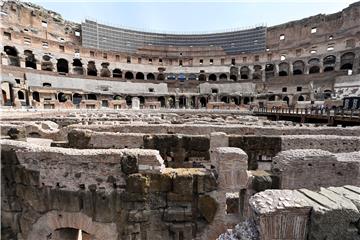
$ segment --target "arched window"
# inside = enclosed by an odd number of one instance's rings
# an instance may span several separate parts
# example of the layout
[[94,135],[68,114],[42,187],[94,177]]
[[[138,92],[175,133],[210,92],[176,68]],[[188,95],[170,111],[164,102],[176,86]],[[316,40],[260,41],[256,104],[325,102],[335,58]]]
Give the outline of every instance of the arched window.
[[196,80],[196,75],[194,74],[189,74],[188,79],[189,80]]
[[200,81],[206,81],[206,77],[205,74],[199,74],[198,79]]
[[272,77],[275,76],[275,68],[273,64],[266,64],[265,68],[265,72],[266,78]]
[[245,97],[244,99],[244,103],[245,105],[249,104],[250,100],[250,98],[249,97]]
[[300,75],[304,73],[305,65],[305,63],[303,61],[299,60],[297,62],[296,60],[293,64],[293,75]]
[[83,75],[84,73],[83,64],[80,59],[76,58],[74,59],[73,60],[73,64],[72,62],[73,68],[73,72],[79,75]]
[[241,67],[240,71],[240,75],[241,79],[249,79],[250,69],[246,66],[242,66],[244,67]]
[[134,77],[133,73],[128,71],[128,72],[125,73],[125,79],[126,79],[130,80],[134,78]]
[[57,65],[57,71],[60,73],[67,73],[69,72],[68,61],[66,59],[60,58],[59,60],[58,58]]
[[92,76],[97,76],[97,71],[96,66],[94,61],[89,61],[87,67],[87,75]]
[[178,80],[183,81],[187,80],[186,79],[186,76],[184,74],[180,73],[178,76]]
[[279,64],[279,76],[288,76],[289,70],[289,64],[287,62],[283,62]]
[[42,58],[43,61],[41,63],[41,70],[46,71],[53,71],[54,67],[53,68],[53,63],[51,61],[51,56],[47,55],[44,55]]
[[82,95],[78,93],[74,93],[73,96],[73,104],[77,105],[78,104],[82,101]]
[[94,94],[87,94],[87,99],[90,100],[97,100],[97,96]]
[[225,96],[224,96],[221,98],[221,102],[228,103],[229,103],[229,97]]
[[176,80],[176,75],[172,73],[171,73],[167,75],[167,80]]
[[283,99],[283,101],[287,102],[287,105],[289,105],[289,97],[285,96]]
[[227,75],[225,73],[221,73],[223,74],[220,74],[219,79],[222,81],[227,80]]
[[165,97],[163,96],[159,97],[158,98],[158,102],[160,102],[160,105],[163,109],[166,105],[165,104]]
[[7,55],[9,60],[9,65],[13,66],[17,66],[20,67],[20,60],[18,56],[18,52],[15,47],[8,46],[4,46],[4,51]]
[[66,102],[68,100],[64,93],[60,92],[59,94],[58,92],[58,101],[61,102]]
[[319,73],[320,71],[320,67],[318,66],[312,66],[311,68],[310,66],[309,73],[310,74]]
[[271,95],[268,100],[271,101],[275,101],[275,95]]
[[352,70],[355,57],[355,54],[351,52],[350,52],[343,54],[341,57],[341,65],[340,69],[343,70]]
[[40,96],[39,92],[36,91],[32,93],[32,96],[33,100],[38,101],[36,102],[40,102]]
[[202,108],[206,108],[207,104],[207,99],[205,97],[201,97],[200,100],[200,107]]
[[209,81],[216,81],[217,80],[217,76],[214,74],[210,74],[209,77]]
[[116,68],[113,70],[113,78],[122,78],[122,71],[120,69]]
[[136,79],[142,79],[143,80],[144,78],[144,74],[142,72],[138,72],[137,74],[136,72]]
[[305,101],[305,99],[301,94],[298,98],[298,101]]
[[36,69],[36,67],[37,69],[35,56],[32,51],[28,50],[26,50],[24,51],[25,59],[25,67]]
[[164,74],[160,73],[159,75],[158,73],[157,80],[162,81],[166,80],[165,79],[165,78]]
[[19,90],[18,93],[18,99],[21,100],[25,100],[25,96],[24,92],[23,92]]
[[103,77],[110,77],[111,75],[111,73],[109,69],[108,70],[109,63],[105,62],[101,64],[102,68],[100,72],[100,76]]
[[155,75],[152,73],[148,73],[146,77],[148,81],[149,80],[155,80]]
[[260,65],[255,65],[254,68],[253,79],[256,80],[261,79],[262,77],[262,70],[261,72],[262,66]]
[[237,76],[235,75],[230,75],[230,80],[237,81]]

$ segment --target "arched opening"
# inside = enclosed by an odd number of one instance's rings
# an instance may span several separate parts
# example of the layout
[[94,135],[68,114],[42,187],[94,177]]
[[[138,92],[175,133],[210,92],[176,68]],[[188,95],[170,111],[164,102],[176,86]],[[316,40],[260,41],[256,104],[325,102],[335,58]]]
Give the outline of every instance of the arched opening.
[[178,80],[183,81],[187,80],[186,79],[186,76],[184,74],[180,73],[178,76]]
[[225,73],[221,73],[223,74],[220,74],[219,79],[221,81],[226,81],[227,79],[227,75]]
[[336,62],[336,57],[333,55],[328,55],[330,56],[326,56],[323,60],[324,70],[322,71],[327,72],[334,71]]
[[142,72],[138,72],[137,74],[136,72],[136,79],[144,80],[144,74]]
[[304,73],[305,67],[305,63],[303,61],[299,60],[297,62],[296,60],[293,64],[293,75],[302,75]]
[[241,79],[249,79],[250,69],[246,66],[242,66],[244,67],[241,67],[240,71],[240,75]]
[[113,78],[122,78],[122,71],[120,69],[116,68],[113,70]]
[[20,67],[20,60],[18,56],[18,53],[15,47],[8,46],[4,46],[4,50],[8,57],[9,61],[9,65],[13,66],[17,66]]
[[32,93],[32,96],[33,100],[38,101],[36,102],[40,102],[40,96],[39,92],[36,91]]
[[202,108],[206,108],[207,106],[207,98],[205,97],[201,97],[200,100],[200,107]]
[[250,100],[250,98],[248,97],[244,97],[244,100],[243,101],[245,105],[249,104]]
[[320,67],[318,66],[312,66],[311,68],[310,66],[309,73],[310,74],[319,73],[320,71]]
[[89,61],[87,65],[87,75],[92,76],[97,76],[97,71],[96,66],[94,61]]
[[285,96],[283,99],[283,101],[287,102],[287,105],[289,105],[289,97]]
[[305,101],[305,100],[304,96],[300,95],[298,98],[298,101]]
[[188,76],[188,80],[196,80],[196,75],[195,74],[191,74]]
[[155,75],[152,73],[148,73],[146,77],[148,81],[149,80],[155,80]]
[[24,91],[23,93],[20,89],[18,92],[18,99],[21,100],[25,100],[25,96]]
[[132,105],[132,96],[127,96],[125,97],[126,105],[129,107],[133,106]]
[[255,65],[254,68],[253,79],[256,80],[262,79],[262,70],[261,72],[262,66],[260,65]]
[[161,108],[165,108],[166,106],[165,101],[165,97],[161,96],[162,97],[158,97],[158,100],[160,103]]
[[171,108],[175,108],[175,97],[173,96],[171,96],[167,98],[168,106]]
[[158,73],[157,80],[162,81],[166,80],[165,79],[165,78],[164,74],[160,73],[159,75]]
[[87,100],[97,100],[97,96],[95,94],[91,93],[92,94],[87,94]]
[[309,74],[319,73],[320,71],[320,60],[317,58],[313,58],[308,61],[309,67]]
[[326,99],[330,99],[332,94],[332,91],[330,90],[324,90],[323,95],[325,100]]
[[343,70],[352,70],[355,57],[355,54],[351,52],[350,52],[343,54],[341,57],[341,62],[340,67],[341,65],[340,69]]
[[32,51],[28,50],[26,50],[24,51],[25,59],[25,67],[35,69],[37,69],[35,56]]
[[289,70],[289,64],[285,62],[283,62],[279,64],[279,76],[288,76]]
[[230,67],[230,75],[233,75],[238,76],[239,72],[239,68],[234,66]]
[[80,102],[82,101],[82,95],[78,93],[74,93],[73,96],[73,104],[77,105],[81,103]]
[[179,99],[179,108],[185,108],[187,103],[187,100],[185,96],[180,96]]
[[138,97],[139,99],[141,109],[144,105],[145,103],[145,97],[141,96]]
[[130,80],[134,78],[134,77],[133,73],[128,71],[128,72],[125,73],[125,79],[126,79]]
[[167,80],[176,80],[176,75],[172,73],[171,73],[167,75]]
[[231,97],[230,99],[230,103],[235,103],[233,104],[239,105],[239,99],[236,97]]
[[268,99],[268,101],[275,101],[275,95],[271,95]]
[[209,81],[217,81],[217,76],[214,74],[210,74],[209,77]]
[[113,98],[113,100],[121,100],[121,96],[119,95],[115,95]]
[[84,74],[83,64],[80,59],[76,58],[74,59],[73,60],[73,64],[72,62],[73,67],[73,71],[75,74],[82,75]]
[[7,95],[5,90],[2,89],[2,93],[3,103],[6,103],[8,99],[7,100]]
[[230,80],[237,81],[237,76],[235,75],[230,75]]
[[229,103],[229,97],[228,96],[224,96],[221,98],[221,102],[228,103]]
[[206,75],[204,74],[199,74],[198,79],[200,81],[206,81]]
[[63,92],[59,92],[61,93],[58,93],[58,101],[61,102],[66,102],[68,100],[64,93]]
[[53,71],[54,67],[53,68],[53,63],[51,61],[51,57],[48,55],[44,55],[42,58],[43,62],[42,60],[41,66],[41,70],[46,71]]
[[111,73],[108,67],[109,65],[109,63],[105,62],[101,64],[102,68],[100,71],[100,76],[103,77],[111,77]]
[[92,236],[86,232],[80,229],[72,228],[59,228],[58,230],[57,228],[51,236],[51,239],[58,240],[64,239],[69,240],[99,240],[97,239],[96,239]]
[[273,77],[275,76],[275,69],[274,64],[266,64],[265,68],[265,72],[266,78]]
[[60,73],[67,73],[69,72],[68,61],[65,59],[61,58],[57,60],[57,71]]

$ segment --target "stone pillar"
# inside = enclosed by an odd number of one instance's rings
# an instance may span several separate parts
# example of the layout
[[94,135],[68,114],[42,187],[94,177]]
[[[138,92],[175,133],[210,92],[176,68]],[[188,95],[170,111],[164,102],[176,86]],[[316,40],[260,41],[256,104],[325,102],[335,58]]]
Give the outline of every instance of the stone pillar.
[[175,97],[175,108],[178,109],[179,109],[179,98],[177,97]]
[[137,110],[141,109],[140,108],[140,101],[138,97],[133,97],[132,100],[132,109]]

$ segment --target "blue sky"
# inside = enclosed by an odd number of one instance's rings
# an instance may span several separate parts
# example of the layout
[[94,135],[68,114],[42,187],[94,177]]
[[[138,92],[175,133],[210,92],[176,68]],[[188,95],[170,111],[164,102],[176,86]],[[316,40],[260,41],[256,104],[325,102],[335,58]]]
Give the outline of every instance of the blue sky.
[[185,0],[187,2],[173,2],[161,0],[157,2],[151,2],[148,0],[125,2],[115,1],[96,1],[92,0],[88,1],[82,0],[79,2],[67,0],[61,1],[52,0],[54,1],[31,1],[48,9],[58,12],[66,19],[81,23],[86,17],[107,24],[139,29],[170,32],[204,32],[243,28],[264,24],[268,26],[284,23],[288,21],[295,20],[321,13],[333,13],[341,10],[356,1],[348,0],[307,0],[303,1],[297,0],[288,1],[280,0],[265,1],[267,0],[228,2],[212,1],[208,2],[200,0],[193,2]]

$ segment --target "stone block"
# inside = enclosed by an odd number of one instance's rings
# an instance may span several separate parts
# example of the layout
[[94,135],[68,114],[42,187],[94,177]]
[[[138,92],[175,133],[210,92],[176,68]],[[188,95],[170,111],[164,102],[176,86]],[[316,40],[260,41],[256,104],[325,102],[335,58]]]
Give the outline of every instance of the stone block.
[[138,165],[138,161],[137,157],[133,154],[129,153],[124,153],[124,154],[121,159],[121,168],[123,172],[123,173],[127,174],[131,174],[136,173],[139,171]]
[[192,212],[191,208],[174,207],[170,207],[166,209],[164,213],[164,221],[175,222],[191,221],[192,219]]
[[128,176],[126,179],[126,188],[127,192],[132,193],[146,193],[149,191],[150,183],[149,178],[141,174],[137,173],[129,175]]
[[218,204],[215,199],[207,195],[201,195],[203,196],[199,196],[198,203],[198,208],[201,214],[206,220],[209,224],[210,223],[212,222],[214,218],[218,208]]

